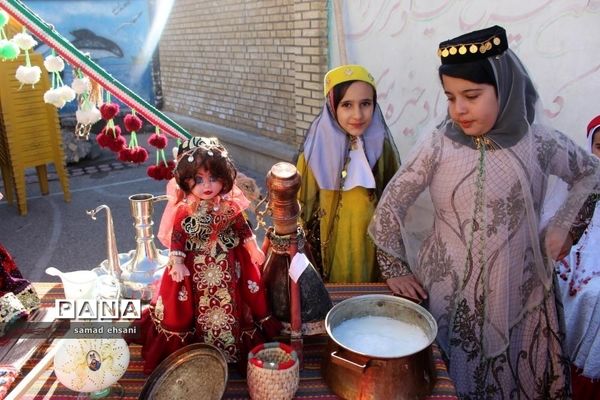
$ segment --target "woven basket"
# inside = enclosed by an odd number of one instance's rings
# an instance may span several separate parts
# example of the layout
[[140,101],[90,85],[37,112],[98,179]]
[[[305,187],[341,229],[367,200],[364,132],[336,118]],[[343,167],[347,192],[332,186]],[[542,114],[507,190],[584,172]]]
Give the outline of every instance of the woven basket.
[[256,346],[248,355],[247,382],[250,396],[254,400],[289,400],[293,398],[299,383],[299,364],[296,352],[289,346],[285,344],[277,342],[272,342]]

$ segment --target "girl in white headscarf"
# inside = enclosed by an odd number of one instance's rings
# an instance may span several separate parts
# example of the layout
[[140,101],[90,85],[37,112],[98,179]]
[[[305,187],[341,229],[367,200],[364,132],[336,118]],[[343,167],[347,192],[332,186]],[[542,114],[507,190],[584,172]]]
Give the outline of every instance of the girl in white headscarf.
[[400,159],[377,101],[374,77],[361,65],[342,65],[329,71],[324,78],[325,103],[321,112],[313,122],[308,130],[305,142],[298,158],[297,169],[302,178],[302,182],[298,197],[301,207],[301,215],[312,255],[326,282],[373,282],[379,280],[379,271],[376,265],[375,248],[367,233],[367,228],[378,200],[385,186],[400,166]]
[[[368,231],[378,247],[378,262],[383,265],[388,284],[394,292],[415,297],[428,298],[429,310],[437,320],[439,329],[437,339],[448,361],[449,372],[462,399],[494,398],[560,399],[569,397],[569,374],[562,347],[564,332],[560,310],[555,298],[553,264],[549,258],[557,259],[568,252],[574,235],[571,230],[583,202],[600,182],[600,162],[560,132],[537,123],[541,113],[536,112],[537,93],[522,63],[508,47],[506,33],[503,28],[497,26],[467,34],[440,44],[439,53],[442,63],[438,72],[448,101],[448,115],[435,131],[425,136],[386,188]],[[571,186],[567,198],[545,228],[539,225],[544,199],[549,195],[549,176],[556,176]]]
[[[597,201],[598,193],[592,195],[587,205],[591,208],[588,214],[593,212],[593,217],[578,243],[572,247],[569,255],[557,263],[557,270],[564,308],[566,327],[566,348],[572,362],[573,394],[573,399],[600,399],[600,213]],[[595,155],[600,157],[600,115],[590,121],[587,128],[588,149]]]

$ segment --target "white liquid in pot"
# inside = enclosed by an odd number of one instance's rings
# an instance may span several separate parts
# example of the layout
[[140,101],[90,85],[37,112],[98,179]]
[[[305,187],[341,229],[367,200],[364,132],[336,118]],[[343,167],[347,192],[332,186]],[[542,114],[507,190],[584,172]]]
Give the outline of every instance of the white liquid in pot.
[[368,316],[346,320],[334,328],[332,332],[335,339],[345,347],[356,352],[373,356],[384,357],[400,357],[412,354],[428,346],[430,341],[424,331],[418,326],[387,317]]

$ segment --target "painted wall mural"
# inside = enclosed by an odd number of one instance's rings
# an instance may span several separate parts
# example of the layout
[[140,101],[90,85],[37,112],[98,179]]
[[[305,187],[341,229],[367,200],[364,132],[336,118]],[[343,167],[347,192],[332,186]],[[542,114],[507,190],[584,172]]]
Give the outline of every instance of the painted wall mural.
[[419,1],[397,0],[351,0],[342,2],[343,35],[338,36],[335,27],[335,15],[331,12],[330,52],[331,66],[340,65],[340,43],[346,42],[347,62],[364,64],[375,76],[378,87],[378,98],[402,156],[406,153],[420,132],[432,129],[445,114],[446,100],[439,83],[437,68],[440,63],[436,53],[439,42],[473,30],[499,24],[507,30],[509,45],[521,58],[532,76],[541,97],[548,122],[571,137],[580,144],[584,145],[586,125],[593,116],[600,114],[600,8],[600,0],[504,0],[437,0]]
[[[73,44],[76,48],[85,53],[115,78],[149,103],[154,105],[154,94],[152,76],[152,59],[141,54],[150,28],[151,15],[150,2],[146,0],[104,0],[100,3],[93,0],[26,0],[22,2],[48,23],[52,24],[59,33]],[[34,48],[45,56],[50,54],[50,48],[41,42]],[[64,114],[74,114],[77,105],[69,103],[59,113]],[[67,82],[71,81],[72,70],[68,66],[64,72]]]

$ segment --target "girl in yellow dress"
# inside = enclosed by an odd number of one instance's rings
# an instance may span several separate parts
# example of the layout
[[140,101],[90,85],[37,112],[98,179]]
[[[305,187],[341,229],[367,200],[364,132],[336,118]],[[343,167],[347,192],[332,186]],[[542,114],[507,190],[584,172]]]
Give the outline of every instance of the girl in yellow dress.
[[298,170],[302,177],[302,183],[298,197],[302,208],[301,215],[313,257],[326,282],[372,282],[378,280],[374,246],[367,234],[367,228],[383,189],[400,166],[400,159],[377,101],[374,77],[361,65],[343,65],[329,71],[324,78],[325,103],[321,112],[310,126],[297,163]]

